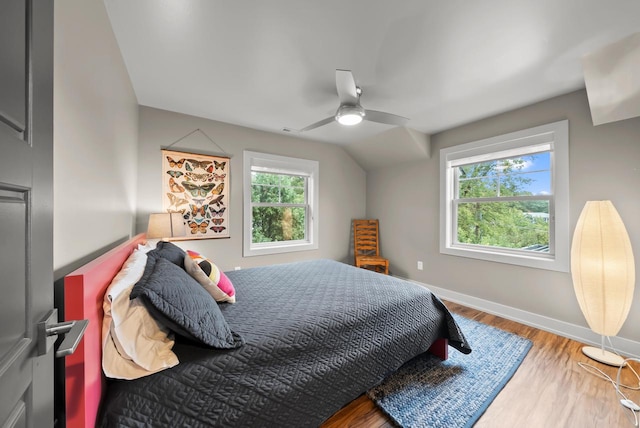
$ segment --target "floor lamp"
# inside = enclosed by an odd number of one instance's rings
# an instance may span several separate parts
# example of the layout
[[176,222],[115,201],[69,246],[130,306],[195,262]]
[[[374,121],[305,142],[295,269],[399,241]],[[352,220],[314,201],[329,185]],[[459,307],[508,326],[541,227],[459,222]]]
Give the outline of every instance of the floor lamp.
[[600,335],[602,339],[601,347],[583,347],[583,353],[594,360],[614,366],[624,365],[624,359],[618,355],[604,349],[604,337],[617,335],[629,312],[632,301],[635,282],[635,265],[630,240],[621,218],[613,205],[610,201],[587,201],[580,216],[574,233],[571,251],[571,270],[574,287],[578,302],[591,330]]

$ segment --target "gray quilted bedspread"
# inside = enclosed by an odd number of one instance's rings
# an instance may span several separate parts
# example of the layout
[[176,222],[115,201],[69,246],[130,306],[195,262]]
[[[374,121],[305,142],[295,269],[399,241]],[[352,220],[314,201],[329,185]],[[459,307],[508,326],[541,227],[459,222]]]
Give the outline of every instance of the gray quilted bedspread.
[[329,260],[317,260],[227,272],[236,289],[237,304],[221,304],[222,311],[230,327],[245,339],[246,345],[234,350],[214,350],[186,343],[177,343],[174,349],[181,363],[171,369],[133,381],[112,381],[102,408],[102,425],[112,427],[298,427],[317,426],[346,404],[380,382],[388,374],[416,355],[425,352],[437,337],[447,337],[451,346],[466,354],[471,351],[461,331],[441,301],[424,288],[412,283]]

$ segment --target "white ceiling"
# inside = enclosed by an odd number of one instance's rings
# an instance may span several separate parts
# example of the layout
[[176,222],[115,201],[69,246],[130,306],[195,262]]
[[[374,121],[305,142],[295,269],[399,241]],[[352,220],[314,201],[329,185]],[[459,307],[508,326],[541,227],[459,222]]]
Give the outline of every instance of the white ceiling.
[[[351,69],[363,93],[361,101],[364,108],[389,112],[409,118],[408,127],[429,134],[585,87],[581,59],[585,54],[640,30],[640,0],[401,0],[104,0],[120,48],[140,104],[281,134],[284,127],[299,129],[334,114],[339,104],[335,88],[335,69]],[[366,139],[392,128],[367,121],[353,128],[333,123],[297,136],[342,144]]]

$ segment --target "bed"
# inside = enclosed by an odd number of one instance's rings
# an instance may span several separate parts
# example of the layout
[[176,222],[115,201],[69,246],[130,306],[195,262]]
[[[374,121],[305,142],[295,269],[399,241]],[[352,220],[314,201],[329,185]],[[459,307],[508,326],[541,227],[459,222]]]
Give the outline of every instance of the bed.
[[318,426],[342,407],[381,381],[411,358],[424,352],[432,352],[446,359],[448,345],[466,354],[472,351],[454,319],[439,299],[424,288],[412,283],[329,260],[315,260],[226,272],[235,288],[237,302],[217,305],[230,329],[243,342],[226,349],[218,349],[177,335],[173,349],[180,362],[175,366],[135,380],[106,380],[101,368],[103,301],[105,291],[133,250],[145,241],[144,235],[138,235],[69,275],[65,279],[65,318],[91,320],[78,350],[66,360],[66,427],[165,426],[242,426]]

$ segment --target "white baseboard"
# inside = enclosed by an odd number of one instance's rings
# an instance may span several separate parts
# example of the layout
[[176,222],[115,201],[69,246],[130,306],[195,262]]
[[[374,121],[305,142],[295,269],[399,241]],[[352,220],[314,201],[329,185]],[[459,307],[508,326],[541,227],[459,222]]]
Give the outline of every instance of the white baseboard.
[[[457,292],[426,284],[413,280],[401,278],[427,288],[439,297],[443,299],[527,325],[583,343],[599,347],[601,338],[588,328],[565,322],[541,315],[478,298]],[[628,357],[639,358],[640,342],[618,337],[612,337],[611,339],[618,352]]]

